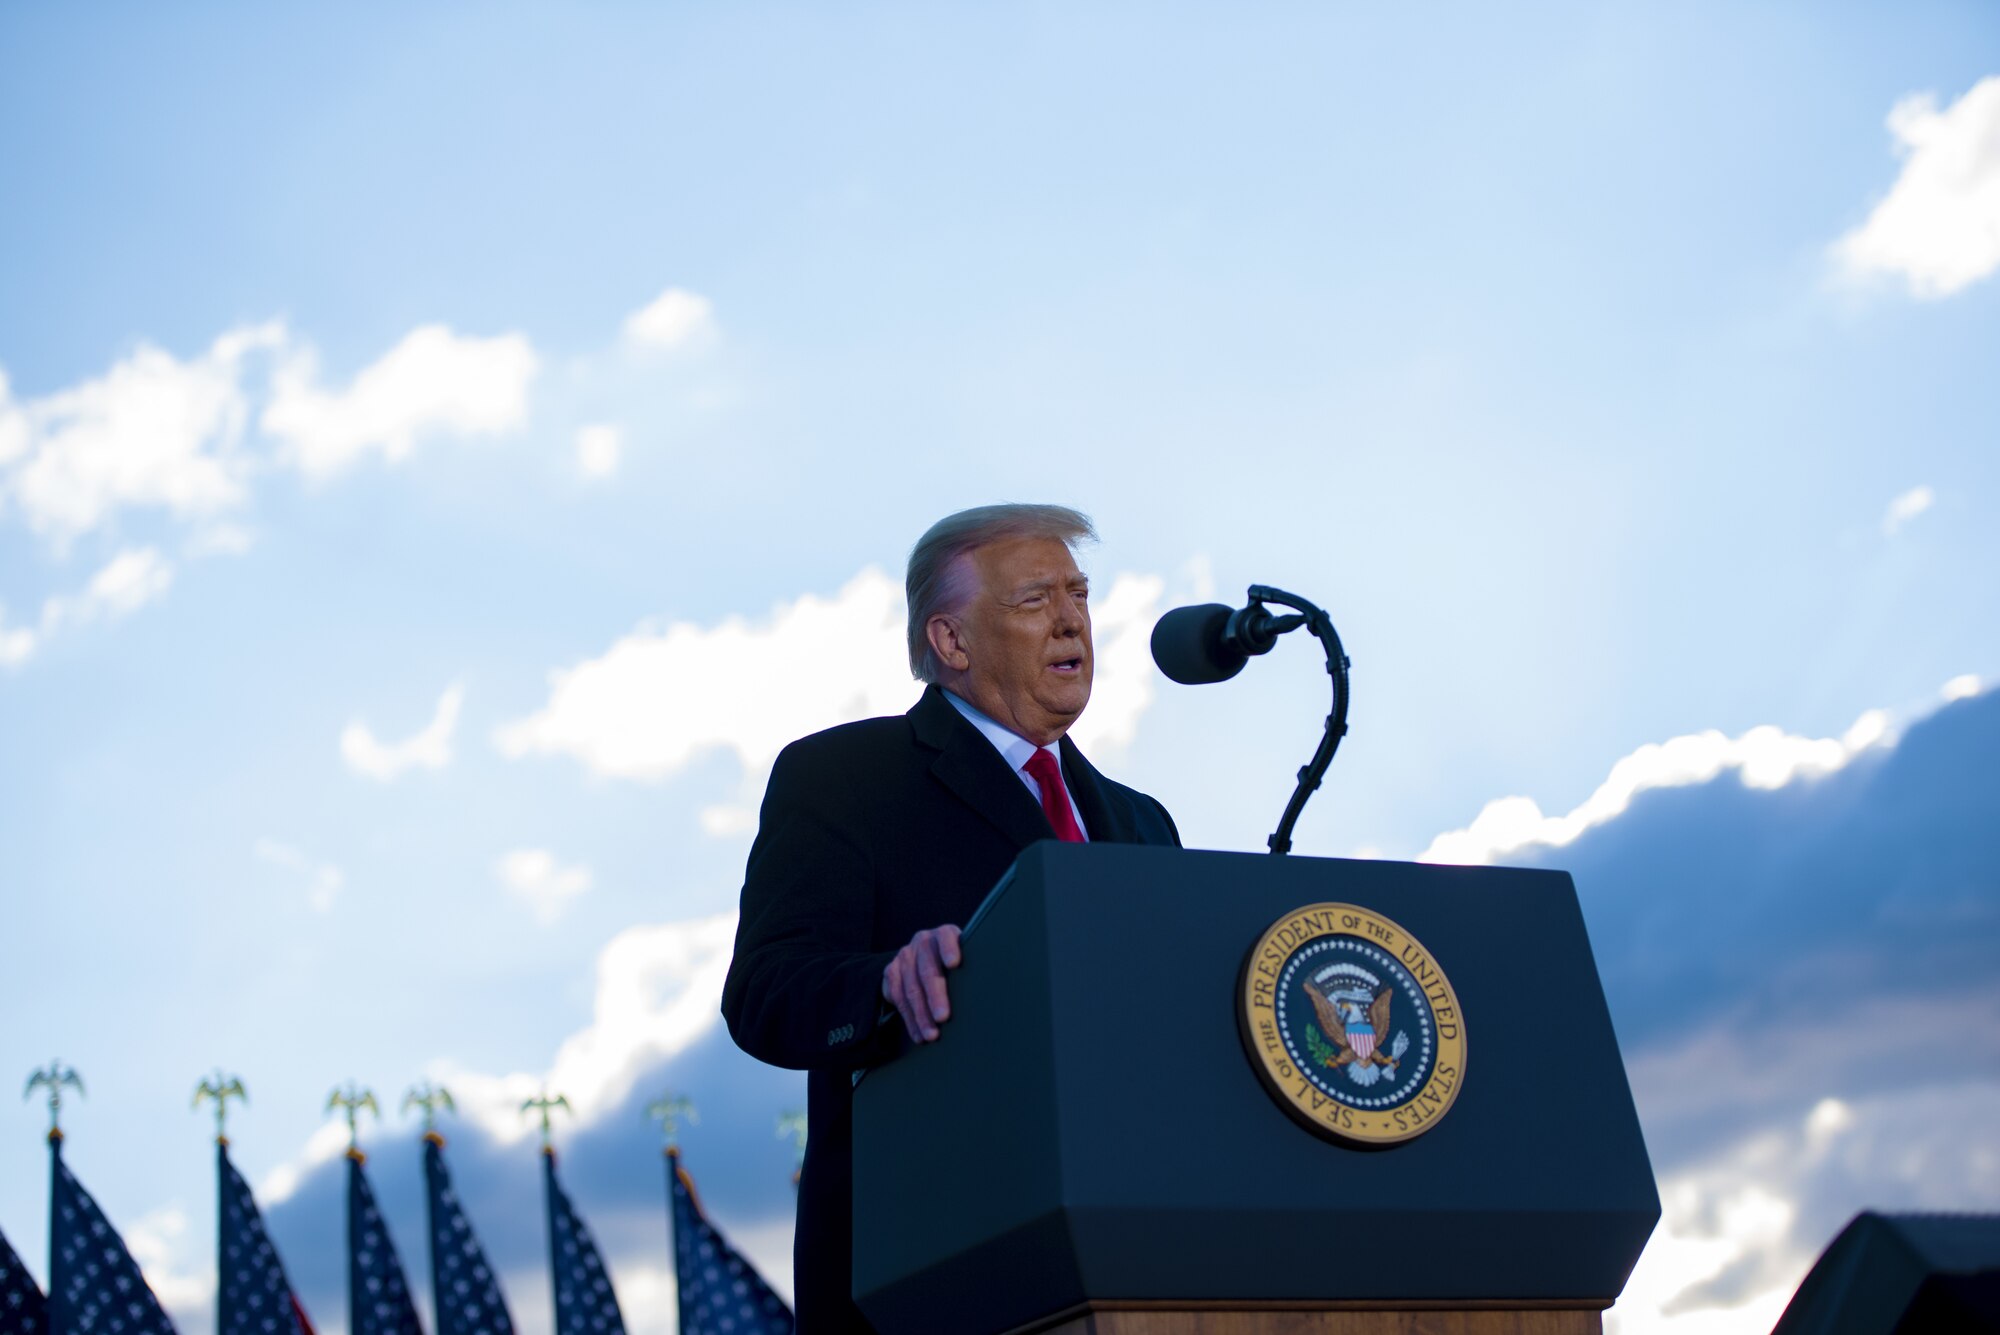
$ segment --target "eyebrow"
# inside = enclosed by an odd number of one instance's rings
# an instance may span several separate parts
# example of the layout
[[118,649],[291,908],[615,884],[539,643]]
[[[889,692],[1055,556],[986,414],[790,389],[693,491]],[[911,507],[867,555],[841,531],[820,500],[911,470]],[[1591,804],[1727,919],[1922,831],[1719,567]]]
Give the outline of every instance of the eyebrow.
[[1089,577],[1079,571],[1074,580],[1059,580],[1051,578],[1033,580],[1017,586],[1011,591],[1010,598],[1016,599],[1052,589],[1061,584],[1067,587],[1080,586],[1087,590],[1090,585]]

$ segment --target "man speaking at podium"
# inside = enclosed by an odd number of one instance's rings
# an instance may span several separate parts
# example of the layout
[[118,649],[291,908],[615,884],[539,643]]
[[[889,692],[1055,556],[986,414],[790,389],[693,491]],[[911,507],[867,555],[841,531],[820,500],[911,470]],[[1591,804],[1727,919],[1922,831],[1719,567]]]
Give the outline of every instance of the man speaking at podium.
[[1094,667],[1087,579],[1074,560],[1074,546],[1096,536],[1085,515],[1055,505],[994,505],[953,514],[932,526],[912,549],[907,574],[909,665],[927,689],[908,714],[849,723],[797,740],[774,763],[746,871],[738,933],[721,1006],[732,1036],[746,1052],[773,1065],[807,1069],[810,1134],[800,1186],[794,1286],[800,1335],[870,1331],[851,1299],[851,1073],[894,1056],[901,1043],[935,1041],[951,1014],[947,972],[961,961],[959,929],[1023,848],[1042,839],[1179,845],[1176,827],[1160,802],[1101,776],[1065,735],[1089,702]]

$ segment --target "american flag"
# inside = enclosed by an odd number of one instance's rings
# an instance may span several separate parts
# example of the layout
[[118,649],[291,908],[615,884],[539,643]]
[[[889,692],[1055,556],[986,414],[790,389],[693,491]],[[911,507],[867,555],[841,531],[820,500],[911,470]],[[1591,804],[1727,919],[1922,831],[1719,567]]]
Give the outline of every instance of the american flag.
[[363,1158],[357,1150],[349,1153],[348,1233],[349,1251],[349,1335],[423,1335],[402,1268],[363,1170]]
[[12,1335],[46,1335],[46,1300],[34,1280],[4,1237],[0,1234],[0,1330]]
[[219,1286],[217,1320],[218,1335],[313,1335],[313,1331],[295,1297],[277,1253],[269,1239],[249,1187],[230,1161],[225,1143],[217,1141],[219,1234],[218,1255]]
[[588,1230],[557,1180],[554,1151],[544,1150],[545,1184],[555,1315],[555,1335],[626,1335],[622,1316],[604,1264]]
[[50,1335],[174,1335],[174,1328],[121,1239],[62,1160],[60,1140],[52,1139],[52,1269],[47,1322]]
[[427,1183],[435,1317],[439,1335],[513,1335],[513,1325],[495,1275],[465,1215],[442,1158],[442,1138],[433,1134],[425,1136],[425,1174]]
[[704,1216],[695,1197],[692,1184],[680,1163],[677,1151],[668,1150],[669,1176],[679,1300],[679,1332],[685,1335],[793,1335],[793,1313],[749,1263],[741,1258]]

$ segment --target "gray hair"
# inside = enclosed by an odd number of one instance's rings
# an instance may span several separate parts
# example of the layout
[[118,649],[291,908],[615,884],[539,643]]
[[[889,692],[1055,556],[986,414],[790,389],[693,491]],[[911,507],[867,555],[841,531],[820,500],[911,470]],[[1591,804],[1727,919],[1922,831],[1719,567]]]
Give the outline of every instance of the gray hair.
[[908,656],[914,677],[933,684],[939,680],[940,667],[928,641],[927,626],[933,615],[961,608],[972,593],[970,564],[960,559],[980,547],[997,541],[1019,538],[1048,538],[1060,540],[1073,549],[1081,542],[1097,540],[1092,520],[1077,510],[1053,504],[996,504],[960,511],[937,522],[916,542],[909,556],[906,578]]

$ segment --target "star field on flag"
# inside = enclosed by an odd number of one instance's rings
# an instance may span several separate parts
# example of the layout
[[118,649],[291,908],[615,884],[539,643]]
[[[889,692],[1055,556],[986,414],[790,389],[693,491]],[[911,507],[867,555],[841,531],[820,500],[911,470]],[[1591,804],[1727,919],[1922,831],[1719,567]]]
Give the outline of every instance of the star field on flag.
[[48,1326],[52,1335],[174,1335],[175,1329],[122,1240],[62,1160],[59,1140],[51,1139],[52,1191],[51,1207],[53,1272],[50,1285]]
[[249,1187],[229,1158],[225,1144],[217,1143],[219,1227],[217,1335],[312,1335],[278,1256],[268,1236]]
[[403,1270],[358,1156],[350,1154],[348,1206],[349,1256],[349,1335],[423,1335]]
[[0,1234],[0,1330],[12,1335],[47,1335],[46,1301],[38,1286],[4,1236]]
[[555,1335],[625,1335],[623,1318],[602,1259],[588,1229],[557,1180],[554,1152],[544,1152],[545,1196],[547,1205],[556,1324]]
[[429,1201],[430,1240],[438,1335],[513,1335],[513,1325],[496,1277],[452,1186],[438,1137],[426,1136],[424,1162]]
[[755,1269],[733,1249],[702,1213],[677,1153],[668,1154],[681,1335],[793,1335],[794,1314]]

